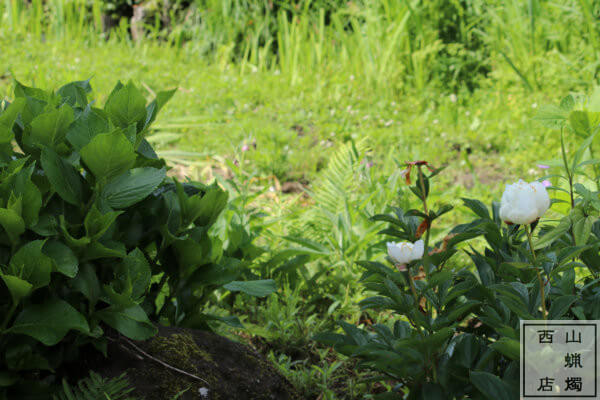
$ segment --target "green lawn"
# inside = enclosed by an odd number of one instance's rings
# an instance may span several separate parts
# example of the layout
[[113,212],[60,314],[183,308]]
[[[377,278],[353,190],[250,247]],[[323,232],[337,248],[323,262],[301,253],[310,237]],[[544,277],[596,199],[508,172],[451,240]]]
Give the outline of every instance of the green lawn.
[[[110,42],[73,48],[69,42],[37,42],[27,38],[18,46],[10,46],[15,39],[5,32],[0,37],[2,49],[0,94],[5,97],[10,91],[13,76],[22,82],[48,88],[58,88],[63,82],[91,77],[94,89],[100,99],[107,95],[117,79],[132,80],[146,88],[150,98],[153,90],[179,87],[176,97],[163,112],[157,124],[161,130],[156,140],[168,147],[200,154],[193,160],[205,165],[221,165],[224,159],[242,158],[242,147],[247,144],[251,149],[244,154],[244,171],[264,177],[275,176],[280,182],[291,181],[310,182],[326,164],[328,158],[342,142],[365,140],[372,151],[368,155],[378,173],[388,174],[396,168],[393,160],[427,159],[436,165],[448,164],[448,191],[455,197],[487,187],[495,188],[517,176],[536,177],[535,161],[556,155],[556,138],[532,118],[540,105],[554,102],[569,90],[550,87],[546,90],[532,93],[517,84],[503,88],[481,88],[472,93],[458,94],[456,102],[452,102],[451,94],[433,90],[417,93],[381,96],[358,77],[321,73],[319,78],[309,75],[294,84],[286,76],[275,71],[242,73],[235,64],[222,69],[171,48],[150,43],[137,45]],[[536,152],[541,147],[552,149],[553,154]]]

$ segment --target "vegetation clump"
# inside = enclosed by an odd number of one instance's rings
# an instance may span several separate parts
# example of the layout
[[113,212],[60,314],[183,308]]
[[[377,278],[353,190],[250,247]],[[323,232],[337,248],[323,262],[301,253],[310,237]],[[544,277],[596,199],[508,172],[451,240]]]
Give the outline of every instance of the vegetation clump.
[[[48,391],[60,376],[54,373],[64,364],[79,359],[81,346],[91,345],[105,354],[108,340],[116,340],[105,332],[108,326],[131,340],[146,340],[158,332],[152,321],[191,327],[206,327],[206,321],[216,319],[201,313],[206,301],[216,289],[221,288],[264,296],[275,290],[273,281],[235,281],[244,272],[245,264],[224,249],[221,240],[208,232],[227,204],[228,195],[219,185],[183,184],[166,176],[167,167],[145,139],[158,112],[176,91],[159,92],[150,104],[132,83],[116,85],[101,109],[87,99],[91,89],[88,81],[77,81],[50,92],[16,83],[13,102],[4,101],[0,110],[0,265],[0,397],[24,396],[45,386]],[[31,385],[30,380],[37,376],[42,385]]]

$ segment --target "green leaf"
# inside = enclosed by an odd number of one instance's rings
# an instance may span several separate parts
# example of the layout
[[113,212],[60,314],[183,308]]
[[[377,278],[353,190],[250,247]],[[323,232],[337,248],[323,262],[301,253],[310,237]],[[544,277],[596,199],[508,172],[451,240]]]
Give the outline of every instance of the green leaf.
[[89,327],[85,318],[79,312],[66,302],[62,300],[48,300],[42,304],[26,306],[20,314],[16,318],[13,325],[7,332],[24,334],[33,337],[47,346],[51,346],[55,345],[61,341],[68,331],[73,330],[77,330],[84,333],[89,333]]
[[379,310],[394,309],[396,305],[397,310],[398,309],[405,304],[399,304],[393,300],[387,297],[379,296],[372,296],[364,299],[359,302],[359,306],[361,307],[361,310],[372,309],[381,309]]
[[84,220],[84,224],[86,232],[86,237],[88,237],[92,240],[98,240],[109,228],[123,211],[113,211],[102,214],[98,209],[95,204],[93,204]]
[[103,287],[103,295],[102,300],[117,309],[121,310],[136,306],[139,303],[133,299],[129,293],[119,293],[116,288],[111,285],[106,285],[106,283]]
[[150,266],[144,254],[140,249],[136,248],[129,253],[120,263],[116,270],[116,276],[121,286],[121,292],[124,292],[123,288],[127,288],[127,291],[135,301],[145,294],[149,287],[151,279],[151,271]]
[[166,175],[166,170],[147,167],[145,168],[136,168],[128,171],[110,181],[102,190],[101,196],[110,207],[117,209],[129,207],[145,198],[153,192],[163,181]]
[[133,123],[137,124],[138,122],[143,121],[146,117],[146,101],[144,97],[131,81],[128,84],[112,92],[105,105],[105,110],[115,125],[122,128],[126,128]]
[[477,307],[481,302],[474,300],[467,300],[464,304],[460,304],[445,311],[443,316],[450,321],[455,321],[459,319],[463,319],[465,317],[466,313],[470,312],[473,308]]
[[102,242],[98,241],[91,242],[86,248],[86,252],[81,256],[81,259],[86,261],[91,260],[102,258],[124,258],[126,255],[126,250],[125,245],[121,242],[110,240],[106,240]]
[[145,124],[144,128],[148,127],[155,119],[158,113],[162,108],[172,97],[176,93],[177,89],[173,89],[171,90],[158,92],[155,99],[146,107],[147,111],[147,115]]
[[210,260],[209,256],[212,249],[212,243],[208,235],[204,234],[202,237],[193,239],[178,240],[173,245],[176,250],[178,263],[181,269],[191,271],[197,266],[205,264]]
[[66,161],[50,148],[47,147],[42,150],[41,157],[41,164],[44,171],[49,180],[53,190],[57,192],[60,197],[67,202],[76,206],[80,206],[83,201],[83,180],[81,176],[71,164]]
[[481,201],[473,199],[463,198],[462,199],[462,200],[465,206],[472,210],[475,214],[481,218],[488,220],[491,219],[489,213],[488,209]]
[[222,286],[226,289],[232,291],[239,291],[243,292],[252,296],[260,297],[264,297],[276,291],[277,290],[276,286],[275,281],[271,279],[266,280],[244,281],[234,281]]
[[108,117],[104,111],[100,109],[94,108],[88,105],[70,127],[67,133],[67,139],[73,146],[78,151],[88,144],[93,138],[99,134],[106,133],[110,131],[109,121]]
[[448,340],[453,336],[455,332],[453,329],[447,327],[441,329],[434,333],[425,337],[422,341],[426,348],[430,351],[435,351],[430,349],[435,349],[439,348],[442,344]]
[[18,116],[21,112],[26,104],[26,100],[23,98],[16,98],[0,115],[0,144],[9,143],[14,139],[13,126]]
[[432,273],[428,276],[426,288],[422,290],[436,287],[444,282],[451,281],[453,275],[451,271],[447,270],[439,270],[441,271],[436,271]]
[[34,290],[41,287],[47,286],[50,282],[50,276],[52,269],[52,259],[45,255],[42,251],[45,241],[39,240],[29,242],[20,248],[12,257],[9,264],[9,270],[12,275],[18,276],[23,279],[32,284]]
[[84,295],[89,300],[92,305],[95,305],[99,298],[101,290],[99,281],[94,268],[90,263],[85,263],[80,267],[76,276],[72,282],[73,287]]
[[54,240],[46,243],[43,248],[43,252],[53,260],[54,266],[54,270],[61,273],[66,276],[73,278],[77,275],[79,263],[79,261],[77,257],[69,247],[59,241]]
[[569,115],[569,111],[561,107],[552,105],[540,107],[538,112],[534,119],[539,121],[545,126],[552,129],[559,129],[565,124],[568,119]]
[[591,134],[593,130],[600,122],[600,113],[594,112],[575,110],[570,113],[569,118],[569,122],[571,127],[575,132],[577,134],[582,137],[587,137]]
[[66,100],[67,104],[73,106],[77,104],[83,107],[87,106],[87,98],[86,94],[91,92],[92,89],[89,83],[90,79],[83,81],[77,81],[69,83],[59,88],[57,92],[62,98]]
[[580,161],[584,155],[584,154],[589,147],[592,143],[595,137],[598,133],[600,131],[596,130],[593,133],[586,137],[586,138],[581,144],[578,149],[575,153],[573,157],[571,169],[574,173],[576,170],[576,166],[579,165]]
[[572,295],[561,296],[552,298],[551,306],[549,312],[549,319],[559,319],[568,312],[571,306],[578,298],[578,296]]
[[452,360],[465,368],[471,369],[474,362],[480,350],[480,346],[479,339],[474,335],[469,333],[465,333],[459,335],[452,340],[456,343],[452,357]]
[[594,217],[587,217],[577,220],[573,225],[573,233],[575,238],[575,242],[576,246],[580,246],[585,245],[588,241],[590,237],[592,229],[593,224],[595,219]]
[[136,340],[145,340],[155,335],[157,331],[157,329],[149,320],[145,312],[141,307],[137,305],[123,310],[113,307],[99,311],[97,315],[99,318],[110,326],[131,339]]
[[55,236],[58,232],[58,225],[55,217],[51,215],[47,214],[41,214],[38,221],[34,226],[30,227],[34,232],[42,236]]
[[38,115],[31,123],[31,130],[29,138],[34,145],[41,147],[45,146],[54,149],[65,140],[67,131],[69,127],[74,120],[74,115],[73,110],[69,105],[65,104],[61,108]]
[[557,239],[564,234],[569,230],[571,226],[571,222],[569,218],[565,217],[560,221],[558,225],[548,232],[534,243],[534,249],[539,249],[549,245],[553,243]]
[[512,400],[519,397],[516,392],[516,388],[514,388],[509,385],[496,376],[490,373],[481,371],[470,371],[470,380],[477,389],[489,399],[502,400]]
[[209,226],[213,224],[227,204],[228,194],[217,185],[215,184],[207,188],[207,192],[202,195],[200,193],[190,197],[183,196],[179,189],[178,194],[184,220],[188,222],[193,222],[201,226]]
[[158,159],[158,156],[150,144],[146,139],[142,139],[139,146],[137,150],[137,152],[147,158],[147,159],[156,160]]
[[20,97],[30,97],[41,100],[48,101],[50,97],[50,95],[42,89],[25,86],[25,85],[15,79],[14,81],[15,85],[14,92],[15,97],[19,98]]
[[517,340],[506,337],[502,337],[495,342],[490,344],[489,346],[507,357],[513,360],[520,360],[520,344]]
[[33,285],[30,283],[16,276],[4,274],[0,273],[0,278],[1,276],[11,294],[13,300],[13,304],[18,304],[21,300],[29,295],[33,290]]
[[81,157],[83,161],[99,181],[107,182],[111,179],[124,173],[128,170],[133,167],[136,157],[134,149],[132,145],[122,132],[117,131],[96,135],[88,144],[81,149]]
[[31,227],[36,225],[39,218],[39,213],[42,206],[42,194],[31,178],[34,170],[34,165],[30,165],[30,166],[20,171],[14,176],[13,185],[13,190],[16,195],[22,198],[23,204],[23,208],[20,214],[25,223],[26,227]]
[[25,222],[21,216],[16,212],[12,209],[0,208],[0,224],[4,229],[8,236],[12,244],[17,244],[19,240],[20,235],[25,232]]

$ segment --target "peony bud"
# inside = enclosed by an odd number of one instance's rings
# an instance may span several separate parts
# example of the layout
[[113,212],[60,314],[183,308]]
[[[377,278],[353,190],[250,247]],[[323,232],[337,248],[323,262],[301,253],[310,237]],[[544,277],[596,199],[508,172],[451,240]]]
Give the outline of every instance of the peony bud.
[[502,196],[499,214],[501,219],[508,223],[523,225],[529,224],[535,221],[539,218],[547,211],[550,206],[550,199],[545,187],[542,183],[538,182],[527,183],[520,179],[519,181],[511,185],[507,185],[505,190]]
[[424,253],[424,244],[423,240],[417,240],[414,244],[409,242],[397,242],[399,243],[389,242],[387,244],[387,248],[389,257],[397,264],[406,264],[414,260],[421,259]]

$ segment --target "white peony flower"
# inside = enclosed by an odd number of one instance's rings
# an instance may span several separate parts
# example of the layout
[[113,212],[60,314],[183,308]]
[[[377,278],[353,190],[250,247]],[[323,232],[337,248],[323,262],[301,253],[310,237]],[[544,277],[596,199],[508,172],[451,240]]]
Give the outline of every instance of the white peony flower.
[[543,215],[547,211],[550,206],[550,199],[544,185],[540,182],[527,183],[520,179],[519,181],[511,185],[507,185],[502,197],[499,213],[501,219],[508,223],[518,224],[523,225],[532,223]]
[[423,240],[417,240],[414,244],[409,242],[397,242],[399,243],[389,242],[387,244],[387,248],[389,257],[397,264],[406,264],[414,260],[422,258],[424,251],[424,244]]

